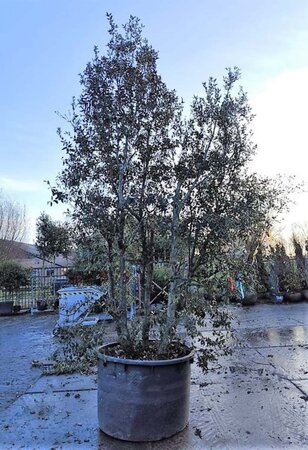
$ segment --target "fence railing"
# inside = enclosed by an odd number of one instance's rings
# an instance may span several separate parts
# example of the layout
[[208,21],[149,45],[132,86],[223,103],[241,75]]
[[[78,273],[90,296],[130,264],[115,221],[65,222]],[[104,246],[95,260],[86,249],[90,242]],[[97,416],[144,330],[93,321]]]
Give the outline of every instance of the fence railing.
[[9,292],[5,290],[0,290],[0,302],[9,300],[14,301],[14,305],[20,305],[22,309],[32,308],[36,306],[38,300],[43,300],[52,305],[58,296],[57,291],[69,283],[65,275],[67,268],[61,267],[48,267],[46,268],[34,268],[33,267],[28,286],[19,288],[19,289],[12,292]]

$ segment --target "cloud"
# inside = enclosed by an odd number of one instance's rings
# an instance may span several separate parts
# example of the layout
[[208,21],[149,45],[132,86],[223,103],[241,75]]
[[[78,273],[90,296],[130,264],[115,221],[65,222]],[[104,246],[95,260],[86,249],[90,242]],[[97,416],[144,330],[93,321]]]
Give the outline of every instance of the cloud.
[[29,180],[16,179],[9,177],[1,177],[0,175],[0,189],[3,189],[7,191],[16,192],[39,192],[42,188],[41,184],[37,181]]
[[[295,175],[298,181],[307,183],[306,188],[308,187],[308,150],[307,127],[308,83],[308,67],[296,70],[286,71],[268,82],[250,102],[256,117],[253,124],[254,142],[258,144],[258,153],[252,165],[252,169],[269,176],[274,176],[279,173],[289,175]],[[285,235],[289,234],[294,223],[302,223],[308,221],[308,195],[307,191],[294,197],[295,205],[290,206],[290,212],[286,214],[284,219]]]
[[253,126],[254,136],[254,140],[258,145],[258,153],[254,165],[259,170],[271,176],[277,172],[297,175],[298,177],[307,179],[307,115],[308,93],[308,68],[304,68],[291,71],[287,71],[269,81],[259,93],[251,100],[251,104],[256,115]]

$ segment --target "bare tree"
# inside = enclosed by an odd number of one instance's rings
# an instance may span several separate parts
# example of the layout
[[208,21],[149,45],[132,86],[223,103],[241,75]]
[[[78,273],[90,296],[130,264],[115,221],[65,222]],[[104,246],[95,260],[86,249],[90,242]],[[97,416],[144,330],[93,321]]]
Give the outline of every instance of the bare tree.
[[308,254],[308,221],[306,221],[306,222],[294,224],[293,227],[292,240],[296,239],[303,248],[304,249],[304,253],[307,258]]
[[12,259],[17,251],[16,242],[21,242],[25,238],[26,232],[26,213],[25,206],[5,196],[0,191],[0,260]]

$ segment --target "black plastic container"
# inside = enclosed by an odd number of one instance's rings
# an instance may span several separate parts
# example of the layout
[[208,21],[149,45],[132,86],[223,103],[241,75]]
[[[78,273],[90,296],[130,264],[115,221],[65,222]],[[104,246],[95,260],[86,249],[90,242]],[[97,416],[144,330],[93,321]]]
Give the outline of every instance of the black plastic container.
[[13,310],[13,306],[14,302],[12,301],[1,301],[0,304],[0,315],[7,315],[12,314]]
[[104,355],[104,347],[100,347],[98,354],[98,416],[100,429],[107,434],[115,438],[128,441],[157,441],[171,436],[183,430],[188,423],[189,411],[191,362],[193,361],[193,351],[184,357],[170,360],[128,360]]

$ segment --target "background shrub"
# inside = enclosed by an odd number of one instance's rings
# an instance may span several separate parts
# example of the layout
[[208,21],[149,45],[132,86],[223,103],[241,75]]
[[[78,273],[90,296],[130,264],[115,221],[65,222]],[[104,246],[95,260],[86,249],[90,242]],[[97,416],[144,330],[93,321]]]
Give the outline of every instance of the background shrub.
[[23,286],[27,286],[29,284],[30,270],[25,268],[20,264],[16,262],[11,261],[8,261],[0,263],[0,288],[4,289],[10,292],[18,289]]

